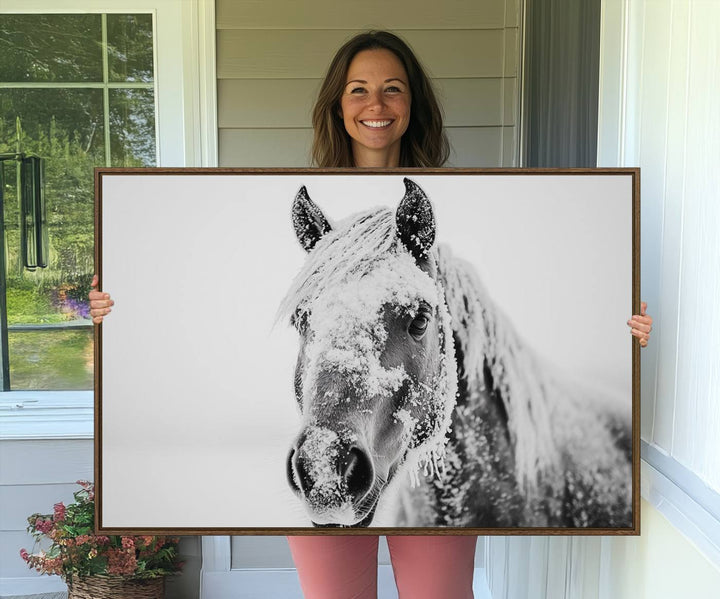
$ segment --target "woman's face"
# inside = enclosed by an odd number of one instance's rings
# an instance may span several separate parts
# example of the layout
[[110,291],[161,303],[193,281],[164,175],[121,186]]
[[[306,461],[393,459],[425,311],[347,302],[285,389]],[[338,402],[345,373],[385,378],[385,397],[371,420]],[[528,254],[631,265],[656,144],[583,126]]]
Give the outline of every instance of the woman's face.
[[383,49],[373,49],[359,52],[350,63],[340,104],[345,128],[351,139],[353,155],[356,166],[399,166],[401,139],[409,124],[411,105],[411,96],[408,77],[401,62],[393,52]]

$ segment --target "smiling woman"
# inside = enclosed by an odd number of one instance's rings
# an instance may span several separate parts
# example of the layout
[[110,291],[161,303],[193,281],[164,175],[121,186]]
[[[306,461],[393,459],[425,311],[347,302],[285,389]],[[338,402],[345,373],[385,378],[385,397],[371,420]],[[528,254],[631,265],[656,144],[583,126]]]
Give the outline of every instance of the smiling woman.
[[449,145],[443,128],[442,115],[432,84],[424,69],[408,46],[395,35],[381,30],[357,35],[342,46],[333,58],[321,87],[313,112],[312,121],[314,132],[312,156],[315,165],[322,167],[439,167],[444,165],[449,155]]
[[346,131],[352,139],[352,149],[356,162],[360,159],[370,166],[385,167],[399,163],[401,139],[408,127],[410,117],[411,95],[406,72],[400,60],[390,51],[383,49],[376,49],[359,52],[352,61],[347,74],[348,81],[341,99],[341,114]]

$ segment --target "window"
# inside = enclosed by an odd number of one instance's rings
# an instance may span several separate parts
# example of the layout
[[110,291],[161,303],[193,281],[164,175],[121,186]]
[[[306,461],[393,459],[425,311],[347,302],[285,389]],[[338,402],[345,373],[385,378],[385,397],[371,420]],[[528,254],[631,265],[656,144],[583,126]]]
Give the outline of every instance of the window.
[[[153,14],[18,14],[1,16],[0,33],[3,60],[0,64],[0,153],[3,157],[4,239],[6,254],[8,353],[2,358],[9,363],[9,384],[5,380],[5,389],[93,389],[93,333],[86,300],[93,271],[94,166],[144,167],[156,165]],[[16,172],[18,155],[36,155],[44,159],[44,196],[49,247],[47,268],[26,269],[21,258],[19,199]]]
[[[217,166],[216,78],[215,73],[215,21],[213,0],[147,0],[142,7],[146,19],[151,14],[154,51],[154,85],[150,84],[144,89],[154,89],[156,138],[155,142],[156,164],[160,166]],[[0,394],[0,439],[92,438],[93,434],[93,391],[89,387],[85,390],[52,391],[18,390]],[[100,14],[136,14],[139,4],[125,0],[23,0],[22,3],[4,3],[0,9],[0,26],[11,16],[22,14],[27,16],[56,15],[81,15],[98,19]],[[142,89],[139,83],[149,84],[137,79],[124,89]],[[93,330],[81,319],[74,319],[85,326],[84,334],[90,337]],[[0,104],[10,86],[0,86]],[[87,376],[90,365],[86,363],[81,374]],[[0,60],[7,60],[3,51]],[[119,83],[108,79],[109,83]]]

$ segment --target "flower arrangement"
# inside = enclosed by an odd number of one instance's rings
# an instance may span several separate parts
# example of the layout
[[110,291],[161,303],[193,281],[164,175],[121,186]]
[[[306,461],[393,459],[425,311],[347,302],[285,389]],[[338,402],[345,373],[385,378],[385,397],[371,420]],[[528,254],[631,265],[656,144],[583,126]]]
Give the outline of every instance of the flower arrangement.
[[20,550],[21,557],[29,566],[42,574],[59,575],[70,585],[76,577],[80,579],[95,576],[106,576],[140,580],[161,577],[179,572],[183,566],[178,557],[178,538],[155,536],[139,536],[131,537],[94,535],[94,485],[86,481],[76,481],[82,488],[74,494],[75,502],[66,506],[62,503],[55,504],[53,515],[34,514],[29,517],[27,530],[35,539],[34,551],[42,544],[47,545],[47,540],[52,541],[49,548],[31,554],[25,549]]

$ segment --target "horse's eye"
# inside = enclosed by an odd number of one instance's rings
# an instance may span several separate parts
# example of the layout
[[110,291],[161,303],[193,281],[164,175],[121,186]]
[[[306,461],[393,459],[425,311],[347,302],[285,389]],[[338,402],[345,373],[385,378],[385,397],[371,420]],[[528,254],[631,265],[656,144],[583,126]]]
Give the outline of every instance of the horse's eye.
[[429,321],[429,316],[425,313],[421,312],[411,322],[408,330],[410,334],[414,339],[419,340],[425,335]]

